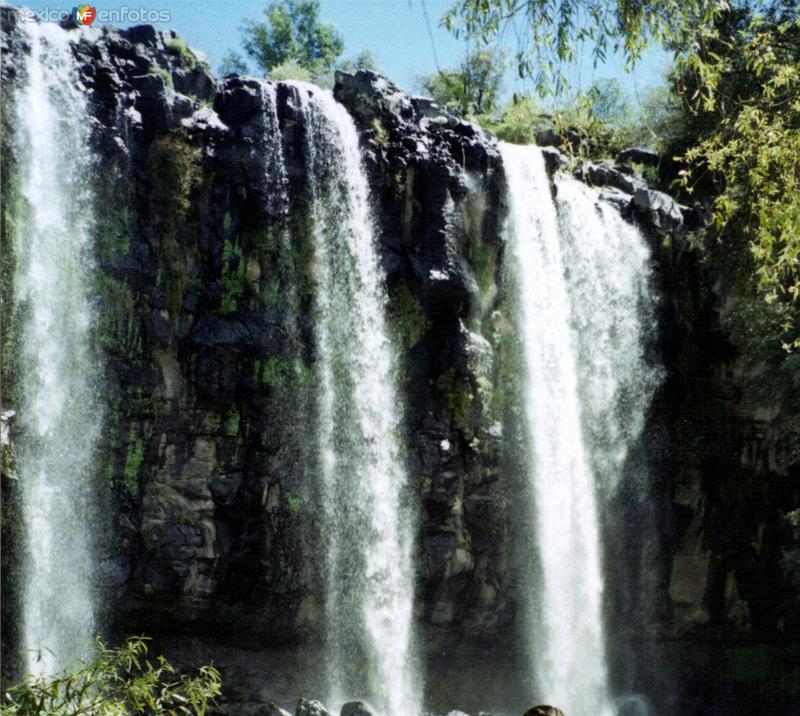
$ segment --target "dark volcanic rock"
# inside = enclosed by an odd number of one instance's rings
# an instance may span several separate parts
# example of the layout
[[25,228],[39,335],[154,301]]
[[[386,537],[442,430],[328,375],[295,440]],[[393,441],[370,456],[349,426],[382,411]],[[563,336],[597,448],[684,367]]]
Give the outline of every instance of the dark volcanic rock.
[[641,164],[645,166],[658,167],[661,162],[661,157],[654,149],[643,147],[625,148],[619,152],[616,157],[616,161],[623,164],[634,163]]
[[673,229],[683,224],[683,213],[682,209],[675,200],[665,193],[639,186],[635,191],[633,201],[639,215],[643,216],[645,220],[658,229]]
[[295,712],[295,716],[330,716],[330,714],[324,706],[319,701],[313,700],[308,700],[301,698],[298,702]]
[[361,701],[356,701],[350,702],[344,704],[341,709],[340,716],[374,716],[373,712]]
[[575,177],[594,186],[615,188],[628,194],[632,194],[640,188],[645,188],[644,182],[628,171],[627,167],[617,166],[609,161],[601,161],[597,162],[587,162],[580,165],[575,172]]

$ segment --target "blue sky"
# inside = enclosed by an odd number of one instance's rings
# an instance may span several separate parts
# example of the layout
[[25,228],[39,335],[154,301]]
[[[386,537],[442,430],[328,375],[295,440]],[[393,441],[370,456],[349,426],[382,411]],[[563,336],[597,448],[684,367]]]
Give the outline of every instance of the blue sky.
[[[345,40],[344,57],[353,56],[363,49],[371,50],[382,70],[405,90],[414,90],[416,76],[434,72],[437,68],[457,65],[467,50],[466,41],[457,39],[440,26],[440,17],[455,0],[321,0],[321,17],[335,25]],[[215,71],[227,50],[240,48],[240,26],[243,19],[259,17],[270,0],[111,0],[104,2],[94,3],[97,10],[113,10],[122,7],[169,11],[170,21],[155,24],[161,29],[174,29],[193,47],[204,52]],[[663,52],[653,51],[647,54],[631,74],[623,72],[621,58],[612,56],[602,67],[592,68],[591,47],[585,47],[582,60],[571,71],[573,86],[586,86],[594,79],[617,77],[633,101],[650,87],[658,84],[668,66],[668,59]],[[8,3],[25,6],[37,11],[43,8],[68,11],[75,0],[30,1]],[[504,92],[525,90],[527,85],[512,81],[513,72],[509,72]]]

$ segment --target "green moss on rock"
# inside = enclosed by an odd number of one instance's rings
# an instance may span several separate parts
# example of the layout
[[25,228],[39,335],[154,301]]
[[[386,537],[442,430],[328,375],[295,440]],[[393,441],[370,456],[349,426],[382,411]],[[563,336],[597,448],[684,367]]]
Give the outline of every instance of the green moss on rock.
[[430,322],[424,312],[421,303],[415,294],[409,287],[405,280],[401,280],[391,288],[387,314],[388,321],[398,343],[402,344],[406,349],[410,349],[417,345],[430,327]]
[[179,312],[188,279],[185,257],[181,256],[177,235],[179,229],[188,219],[192,206],[192,192],[200,184],[201,176],[200,150],[192,146],[188,136],[183,130],[175,130],[155,139],[149,149],[147,164],[151,185],[150,205],[157,242],[156,248],[162,279],[166,280],[166,292],[171,315],[175,316]]

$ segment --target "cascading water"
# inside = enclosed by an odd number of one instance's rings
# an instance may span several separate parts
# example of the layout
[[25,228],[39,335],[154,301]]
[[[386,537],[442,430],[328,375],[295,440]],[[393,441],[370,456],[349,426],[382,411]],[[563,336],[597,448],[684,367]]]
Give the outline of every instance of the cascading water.
[[92,204],[86,177],[90,176],[89,121],[85,98],[77,84],[77,69],[66,32],[54,24],[29,23],[31,42],[25,86],[17,98],[17,153],[19,157],[22,206],[13,243],[18,262],[15,278],[15,298],[22,315],[21,336],[20,432],[17,467],[21,488],[27,552],[23,589],[23,648],[34,650],[47,649],[40,654],[29,652],[27,668],[32,673],[50,674],[89,654],[95,631],[91,546],[93,457],[101,419],[92,382],[96,372],[88,343],[93,315],[88,291],[91,270]]
[[278,113],[277,88],[275,82],[265,82],[261,84],[262,115],[263,126],[262,131],[265,178],[268,191],[268,209],[275,214],[280,214],[286,207],[288,203],[287,186],[288,182],[283,148]]
[[350,116],[327,92],[297,83],[306,125],[306,147],[314,238],[315,321],[318,381],[318,439],[326,547],[326,610],[328,637],[326,661],[330,670],[331,704],[360,697],[386,716],[410,716],[421,713],[412,647],[414,578],[412,560],[414,518],[404,494],[407,480],[398,443],[399,416],[394,357],[384,318],[385,292],[373,228],[366,177],[362,165],[356,129]]
[[563,253],[571,302],[573,344],[576,348],[584,431],[597,487],[603,495],[612,496],[623,475],[623,469],[631,447],[641,436],[648,407],[661,377],[661,368],[646,361],[645,352],[656,326],[656,299],[651,289],[650,251],[638,228],[626,221],[614,207],[599,199],[599,191],[565,175],[559,175],[556,180]]
[[538,148],[500,144],[507,182],[509,213],[506,228],[509,256],[509,279],[522,346],[525,426],[528,443],[529,511],[533,523],[528,548],[538,556],[530,576],[527,640],[538,700],[554,703],[571,716],[595,716],[614,713],[609,685],[603,617],[603,571],[598,499],[617,485],[628,449],[641,433],[645,411],[658,375],[645,364],[643,344],[652,303],[648,294],[647,249],[642,236],[609,206],[598,206],[598,194],[568,177],[558,178],[558,206],[553,200],[542,154]]
[[[571,305],[573,344],[576,350],[584,438],[594,476],[595,488],[603,510],[606,544],[612,546],[605,570],[608,579],[621,580],[616,597],[624,590],[626,599],[636,600],[637,578],[625,572],[632,566],[612,563],[612,555],[630,539],[631,530],[654,534],[652,491],[646,463],[631,450],[641,437],[649,405],[662,376],[661,368],[646,359],[647,346],[655,339],[657,301],[651,287],[650,249],[637,227],[623,219],[618,210],[600,199],[600,191],[563,174],[556,177],[558,211]],[[650,713],[647,700],[643,695],[615,694],[615,709],[618,716]],[[639,504],[632,508],[644,516],[635,527],[629,520],[628,515],[615,509],[615,500],[620,493]],[[616,667],[629,671],[634,664],[618,657]],[[619,619],[641,619],[635,609]]]
[[508,186],[510,213],[507,229],[518,303],[516,310],[521,334],[526,385],[525,412],[531,455],[530,478],[535,545],[541,568],[541,583],[535,592],[536,602],[528,607],[536,615],[528,632],[539,699],[557,704],[570,716],[587,716],[610,713],[602,619],[602,581],[599,530],[594,484],[582,435],[576,363],[570,330],[570,306],[557,217],[541,152],[537,147],[520,147],[503,144],[501,148]]

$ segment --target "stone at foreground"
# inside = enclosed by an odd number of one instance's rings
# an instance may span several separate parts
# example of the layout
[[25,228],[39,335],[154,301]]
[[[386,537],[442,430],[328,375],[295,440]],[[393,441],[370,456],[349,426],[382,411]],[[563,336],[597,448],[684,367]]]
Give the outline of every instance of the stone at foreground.
[[341,709],[340,716],[375,716],[369,708],[364,702],[358,701],[353,701],[344,704]]
[[307,700],[303,698],[300,698],[296,707],[295,716],[330,716],[330,714],[326,708],[318,700]]
[[556,707],[545,705],[539,705],[530,709],[523,714],[523,716],[566,716],[561,710]]

